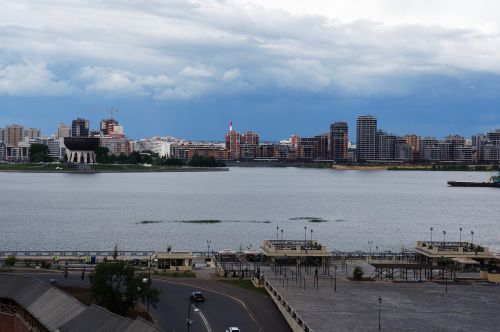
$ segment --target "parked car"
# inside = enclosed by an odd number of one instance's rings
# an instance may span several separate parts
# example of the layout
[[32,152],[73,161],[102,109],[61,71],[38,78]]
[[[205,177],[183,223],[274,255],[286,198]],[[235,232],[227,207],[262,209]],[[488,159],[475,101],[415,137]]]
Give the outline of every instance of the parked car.
[[205,301],[205,299],[203,293],[198,291],[197,291],[190,293],[190,297],[191,301],[201,302]]
[[240,332],[240,329],[237,327],[228,327],[230,328],[226,329],[226,332]]

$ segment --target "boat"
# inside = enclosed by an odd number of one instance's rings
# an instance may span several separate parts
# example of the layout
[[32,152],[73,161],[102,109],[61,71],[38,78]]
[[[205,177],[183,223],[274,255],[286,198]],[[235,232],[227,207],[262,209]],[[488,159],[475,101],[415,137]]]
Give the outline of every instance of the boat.
[[493,187],[500,188],[500,172],[496,174],[498,175],[491,176],[490,180],[487,182],[471,182],[453,181],[449,181],[447,182],[449,186],[456,187]]

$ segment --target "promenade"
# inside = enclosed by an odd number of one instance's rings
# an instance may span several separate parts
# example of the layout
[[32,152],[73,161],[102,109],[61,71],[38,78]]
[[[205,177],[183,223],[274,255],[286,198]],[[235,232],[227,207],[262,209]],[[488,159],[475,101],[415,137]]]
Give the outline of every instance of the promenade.
[[[317,286],[315,281],[314,272],[310,274],[302,273],[302,281],[293,274],[293,269],[288,269],[286,279],[283,270],[280,274],[267,267],[261,267],[269,287],[274,290],[298,317],[303,320],[309,329],[316,332],[329,331],[377,331],[379,322],[379,305],[381,330],[392,331],[497,331],[500,324],[500,316],[497,311],[500,306],[500,286],[483,283],[466,283],[422,282],[352,281],[347,279],[345,270],[338,264],[336,283],[334,275],[334,268],[330,268],[330,275],[323,275],[319,270]],[[347,264],[347,275],[352,277],[352,270],[356,264],[362,266],[367,277],[371,273],[370,266],[364,261],[355,261]]]

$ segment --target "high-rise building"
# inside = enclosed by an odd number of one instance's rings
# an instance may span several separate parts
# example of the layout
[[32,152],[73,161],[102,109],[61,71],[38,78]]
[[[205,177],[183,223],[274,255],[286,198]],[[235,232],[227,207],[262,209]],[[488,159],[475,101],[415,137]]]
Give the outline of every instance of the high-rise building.
[[89,121],[85,119],[79,118],[76,119],[72,121],[71,136],[74,137],[89,137]]
[[257,156],[257,150],[259,143],[259,135],[251,131],[249,131],[242,135],[241,134],[240,143],[240,157],[244,159],[255,159]]
[[58,138],[70,137],[71,135],[71,128],[65,124],[64,123],[60,123],[58,127],[57,135],[57,139]]
[[226,134],[225,140],[226,144],[226,148],[229,152],[229,159],[236,160],[240,158],[240,153],[241,135],[237,132],[233,130],[232,121],[230,123],[229,133]]
[[336,122],[332,124],[331,123],[330,127],[329,150],[330,158],[338,162],[344,162],[348,160],[348,126],[346,122]]
[[4,142],[7,147],[17,147],[19,143],[19,142],[23,141],[23,135],[24,127],[19,125],[11,125],[5,127],[3,137],[4,135]]
[[328,150],[328,146],[329,134],[325,133],[326,134],[318,135],[314,136],[313,156],[315,158],[313,159],[324,160],[328,159],[329,152]]
[[119,125],[118,121],[117,121],[114,119],[105,119],[100,121],[100,131],[101,135],[107,136],[114,132],[114,127]]
[[39,129],[31,128],[27,128],[23,129],[23,139],[26,138],[29,140],[30,139],[41,137],[41,132]]
[[376,159],[376,141],[377,123],[377,119],[370,115],[366,115],[362,116],[358,116],[357,121],[356,146],[357,162],[364,162]]
[[6,154],[7,150],[6,145],[2,142],[4,141],[0,141],[0,161],[4,161],[6,158]]
[[4,142],[4,130],[5,132],[4,128],[0,128],[0,142]]

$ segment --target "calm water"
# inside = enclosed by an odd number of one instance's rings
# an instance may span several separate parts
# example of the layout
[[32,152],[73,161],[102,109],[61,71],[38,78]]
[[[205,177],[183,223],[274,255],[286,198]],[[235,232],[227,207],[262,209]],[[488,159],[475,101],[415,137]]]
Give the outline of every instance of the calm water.
[[[313,238],[325,243],[332,249],[347,250],[369,250],[368,241],[373,241],[372,250],[400,250],[402,246],[413,246],[417,239],[430,239],[429,227],[434,227],[433,239],[443,240],[442,229],[447,231],[446,240],[459,239],[459,227],[463,228],[462,239],[470,240],[470,230],[474,230],[474,241],[500,249],[500,188],[451,188],[446,186],[446,180],[486,180],[490,173],[444,172],[339,171],[323,169],[275,168],[232,168],[229,172],[185,173],[69,174],[0,173],[0,250],[29,249],[64,249],[111,250],[116,243],[121,250],[152,249],[165,250],[166,245],[172,245],[173,250],[207,250],[206,240],[210,240],[212,249],[257,246],[262,239],[276,238],[276,226],[284,230],[284,238],[304,239],[304,225],[309,239],[313,228]],[[177,222],[200,219],[222,219],[220,224],[198,224]],[[290,219],[302,217],[325,218],[328,222],[316,223]],[[163,221],[155,224],[140,224],[144,220]]]

